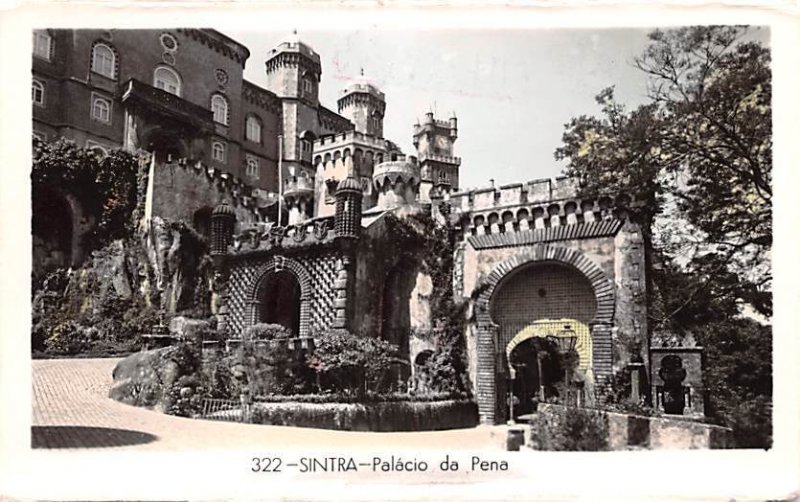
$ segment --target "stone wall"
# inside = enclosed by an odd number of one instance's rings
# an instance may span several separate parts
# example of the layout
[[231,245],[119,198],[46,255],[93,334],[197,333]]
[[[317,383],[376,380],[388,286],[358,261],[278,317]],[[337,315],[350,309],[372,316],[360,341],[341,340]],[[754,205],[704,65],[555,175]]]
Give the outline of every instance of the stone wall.
[[325,403],[320,404],[291,402],[283,403],[255,403],[252,409],[252,419],[254,423],[273,425],[285,425],[340,430],[383,432],[442,430],[460,428],[473,428],[477,423],[477,411],[474,402],[450,400],[446,401],[416,402],[387,402],[363,404]]
[[190,164],[184,161],[169,163],[151,162],[148,184],[145,218],[161,217],[173,220],[181,220],[190,225],[194,225],[196,213],[201,210],[206,212],[209,216],[214,207],[223,201],[228,201],[236,213],[238,230],[252,225],[260,219],[257,207],[258,201],[250,195],[252,189],[237,179],[212,167],[200,163]]
[[[603,439],[607,449],[614,450],[649,449],[724,449],[733,447],[731,429],[711,424],[671,417],[650,417],[598,410],[584,410],[585,413],[594,413],[604,426],[600,428],[604,435]],[[550,449],[556,441],[552,441],[558,434],[562,434],[566,415],[570,409],[564,406],[552,404],[540,404],[534,419],[533,428],[529,430],[526,444],[533,449]]]

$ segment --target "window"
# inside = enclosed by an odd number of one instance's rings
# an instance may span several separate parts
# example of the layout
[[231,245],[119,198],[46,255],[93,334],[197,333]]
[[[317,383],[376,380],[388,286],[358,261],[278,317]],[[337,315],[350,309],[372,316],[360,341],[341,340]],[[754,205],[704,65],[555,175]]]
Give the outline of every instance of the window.
[[218,123],[225,125],[228,125],[228,105],[227,101],[224,96],[217,94],[211,97],[211,109],[213,113],[213,120]]
[[46,31],[40,30],[35,30],[33,33],[33,54],[38,57],[42,58],[49,61],[51,57],[52,43],[52,38]]
[[173,70],[165,66],[157,67],[154,73],[154,86],[159,89],[161,89],[177,96],[181,96],[181,81],[179,75]]
[[92,71],[111,79],[115,79],[115,55],[112,49],[107,45],[100,43],[94,46],[92,53]]
[[226,148],[224,143],[218,141],[212,142],[212,156],[213,160],[220,162],[226,162]]
[[178,45],[177,41],[174,36],[168,33],[162,33],[159,38],[161,44],[163,48],[167,51],[172,52],[178,49]]
[[33,103],[40,106],[44,106],[44,86],[41,82],[37,80],[32,80],[32,99]]
[[108,99],[95,94],[92,94],[92,104],[91,115],[94,120],[106,123],[111,123],[111,100]]
[[246,140],[257,143],[261,143],[261,124],[258,118],[252,115],[249,115],[246,120]]
[[303,82],[303,90],[304,94],[312,94],[313,90],[313,85],[310,79],[304,77]]
[[246,159],[246,175],[254,179],[259,179],[259,160],[255,157],[247,154]]
[[307,140],[303,139],[300,143],[301,143],[301,149],[302,153],[304,156],[310,153],[311,151],[311,143]]

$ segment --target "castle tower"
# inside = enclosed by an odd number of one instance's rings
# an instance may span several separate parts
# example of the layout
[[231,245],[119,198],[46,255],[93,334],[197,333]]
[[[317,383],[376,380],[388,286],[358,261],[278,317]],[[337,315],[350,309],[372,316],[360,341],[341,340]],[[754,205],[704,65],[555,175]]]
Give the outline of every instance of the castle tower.
[[265,61],[267,82],[266,88],[281,98],[299,99],[313,106],[319,105],[318,94],[318,89],[321,78],[321,67],[320,56],[308,45],[300,40],[296,32],[279,42],[274,48],[270,50]]
[[307,44],[301,41],[296,32],[277,44],[267,55],[265,64],[266,70],[266,88],[277,95],[282,104],[282,162],[284,179],[291,178],[290,170],[299,175],[303,171],[310,177],[315,176],[312,164],[312,146],[318,132],[319,84],[321,80],[321,65],[320,56]]
[[415,157],[407,157],[400,155],[396,160],[380,163],[375,167],[373,175],[373,182],[377,195],[377,207],[388,210],[417,203],[420,183],[420,168]]
[[432,112],[427,112],[422,124],[418,123],[413,126],[413,141],[418,153],[421,180],[419,190],[421,202],[430,202],[429,193],[434,184],[448,190],[457,191],[459,187],[459,167],[462,159],[453,155],[453,146],[458,136],[457,118],[454,112],[448,121],[437,120]]
[[384,93],[365,79],[362,68],[361,78],[348,86],[337,101],[339,114],[351,121],[355,126],[355,131],[377,137],[383,137],[383,120],[386,106]]

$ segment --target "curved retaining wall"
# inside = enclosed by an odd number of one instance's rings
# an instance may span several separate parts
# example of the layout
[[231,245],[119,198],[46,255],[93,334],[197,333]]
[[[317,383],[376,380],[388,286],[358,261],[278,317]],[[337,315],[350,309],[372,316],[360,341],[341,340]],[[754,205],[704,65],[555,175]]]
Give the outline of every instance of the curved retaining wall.
[[339,430],[387,432],[438,430],[475,427],[478,422],[477,407],[474,402],[466,401],[447,400],[427,402],[384,402],[359,404],[343,403],[253,403],[251,413],[251,423],[270,425],[284,425]]

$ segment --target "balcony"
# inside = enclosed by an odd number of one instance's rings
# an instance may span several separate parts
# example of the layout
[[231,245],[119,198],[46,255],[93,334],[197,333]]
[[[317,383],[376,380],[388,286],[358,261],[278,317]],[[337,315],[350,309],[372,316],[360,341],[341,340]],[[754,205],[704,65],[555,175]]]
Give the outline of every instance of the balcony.
[[133,103],[195,127],[199,129],[209,129],[213,127],[213,115],[212,111],[183,99],[180,97],[142,82],[135,79],[130,79],[122,87],[122,96],[121,100],[123,104]]

